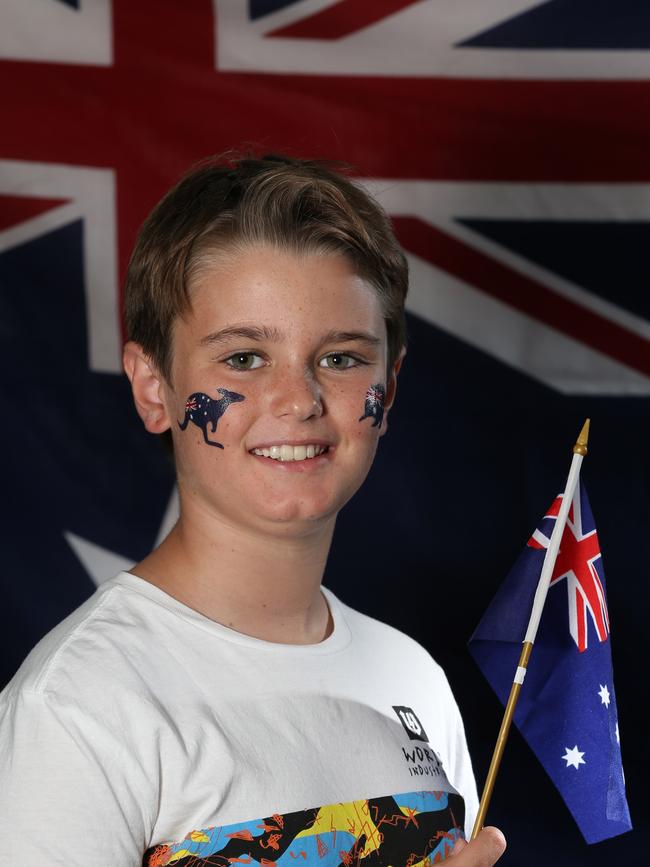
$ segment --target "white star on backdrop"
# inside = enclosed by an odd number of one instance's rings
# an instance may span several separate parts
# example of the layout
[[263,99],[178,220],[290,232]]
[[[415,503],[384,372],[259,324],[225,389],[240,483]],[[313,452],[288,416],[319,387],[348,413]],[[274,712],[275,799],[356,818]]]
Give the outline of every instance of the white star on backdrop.
[[609,691],[606,685],[600,685],[599,695],[601,699],[602,704],[608,707],[610,702],[610,696]]
[[[64,537],[82,564],[95,585],[98,586],[121,571],[127,571],[134,565],[132,561],[115,552],[102,547],[69,531],[64,531]],[[174,486],[153,548],[158,546],[171,530],[178,519],[179,507],[177,490]]]
[[585,760],[582,758],[585,753],[578,750],[577,744],[573,749],[565,748],[567,753],[562,757],[567,763],[566,767],[572,766],[578,769],[580,764],[586,764]]

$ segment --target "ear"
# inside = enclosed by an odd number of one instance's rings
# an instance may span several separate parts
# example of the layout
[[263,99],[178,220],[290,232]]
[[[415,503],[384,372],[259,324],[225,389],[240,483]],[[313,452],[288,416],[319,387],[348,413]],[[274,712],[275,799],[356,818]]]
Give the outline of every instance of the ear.
[[388,428],[388,411],[392,406],[395,399],[397,387],[397,377],[406,353],[406,347],[402,347],[398,357],[394,363],[386,385],[386,395],[384,405],[384,412],[379,435],[383,436],[386,432]]
[[159,434],[170,428],[171,423],[164,399],[164,380],[149,357],[145,353],[139,344],[130,341],[125,344],[123,352],[123,363],[126,374],[130,381],[136,409],[148,432]]

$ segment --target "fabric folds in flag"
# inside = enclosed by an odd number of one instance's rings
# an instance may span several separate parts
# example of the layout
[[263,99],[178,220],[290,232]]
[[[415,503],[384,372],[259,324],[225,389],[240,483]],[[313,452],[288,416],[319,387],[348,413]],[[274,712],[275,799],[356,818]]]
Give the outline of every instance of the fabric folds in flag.
[[[614,685],[609,624],[602,559],[593,516],[584,486],[579,483],[570,508],[532,656],[513,720],[553,781],[589,844],[624,833],[632,827],[626,799]],[[504,706],[507,701],[519,658],[545,556],[561,502],[561,496],[556,498],[508,575],[470,639],[470,652]]]

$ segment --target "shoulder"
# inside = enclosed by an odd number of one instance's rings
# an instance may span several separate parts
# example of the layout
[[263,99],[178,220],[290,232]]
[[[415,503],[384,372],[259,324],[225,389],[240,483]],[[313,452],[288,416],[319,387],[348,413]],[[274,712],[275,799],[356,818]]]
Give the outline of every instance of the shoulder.
[[102,585],[83,603],[42,638],[31,651],[2,694],[3,700],[22,692],[38,696],[54,696],[86,699],[95,692],[99,693],[110,674],[123,676],[128,668],[128,658],[135,644],[146,642],[142,614],[138,609],[137,596],[131,593],[119,575]]
[[426,733],[425,739],[442,761],[447,777],[456,790],[465,798],[468,814],[472,822],[476,804],[476,789],[466,743],[462,719],[446,674],[425,647],[403,632],[390,625],[354,609],[335,597],[329,590],[325,590],[327,598],[348,624],[352,635],[350,646],[351,652],[345,662],[347,675],[350,681],[358,686],[361,694],[367,691],[373,700],[378,696],[380,700],[377,706],[390,717],[396,712],[404,728],[414,730],[413,725]]
[[409,670],[410,674],[419,679],[424,677],[429,682],[449,690],[447,679],[443,670],[426,648],[410,636],[393,626],[353,608],[345,603],[327,588],[323,588],[327,599],[331,606],[338,609],[348,625],[352,634],[356,654],[367,654],[373,658],[374,666],[385,665],[391,668],[397,665],[401,668]]
[[[119,653],[110,644],[118,645],[128,613],[120,620],[119,591],[108,581],[37,644],[0,696],[0,832],[9,837],[9,851],[16,853],[16,863],[50,863],[57,840],[74,840],[73,863],[91,863],[94,854],[83,847],[103,852],[111,863],[134,863],[129,849],[135,836],[144,839],[155,818],[158,756],[152,755],[155,738],[141,734],[148,721],[133,701],[134,691],[111,684]],[[39,833],[31,834],[29,826],[37,816]]]

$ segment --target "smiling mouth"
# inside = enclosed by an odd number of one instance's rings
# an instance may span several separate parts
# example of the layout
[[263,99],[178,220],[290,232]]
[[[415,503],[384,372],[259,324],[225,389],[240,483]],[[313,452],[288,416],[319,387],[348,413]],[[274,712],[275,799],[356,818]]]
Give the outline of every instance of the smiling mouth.
[[250,453],[283,462],[292,462],[309,460],[329,451],[329,446],[311,445],[301,445],[293,446],[285,444],[265,448],[261,448],[252,449]]

